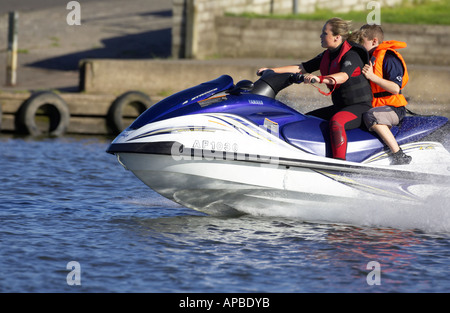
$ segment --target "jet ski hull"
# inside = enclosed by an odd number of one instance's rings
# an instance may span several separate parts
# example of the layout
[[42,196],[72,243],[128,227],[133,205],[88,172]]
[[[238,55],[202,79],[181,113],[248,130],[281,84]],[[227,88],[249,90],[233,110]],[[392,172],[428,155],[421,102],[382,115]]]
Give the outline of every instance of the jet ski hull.
[[201,157],[188,157],[177,159],[170,155],[135,153],[117,153],[119,162],[149,187],[165,197],[185,206],[210,214],[233,211],[248,212],[265,215],[271,214],[270,207],[282,204],[284,208],[290,207],[293,215],[298,216],[298,210],[303,210],[306,203],[348,203],[358,199],[366,201],[376,201],[415,202],[424,200],[423,196],[429,196],[430,192],[436,192],[437,188],[448,188],[449,177],[422,175],[407,171],[389,172],[382,168],[366,168],[334,166],[297,160],[279,160],[281,164],[274,164],[252,161],[217,159],[209,159]]

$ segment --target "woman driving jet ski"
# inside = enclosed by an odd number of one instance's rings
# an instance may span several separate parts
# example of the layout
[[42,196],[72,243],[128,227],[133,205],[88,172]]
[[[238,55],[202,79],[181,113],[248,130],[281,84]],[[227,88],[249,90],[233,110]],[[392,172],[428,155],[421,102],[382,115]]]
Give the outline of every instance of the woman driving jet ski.
[[[318,83],[325,84],[330,89],[329,93],[320,92],[326,95],[331,95],[333,105],[315,110],[306,114],[315,116],[329,121],[332,154],[334,158],[346,160],[347,142],[346,130],[357,128],[362,125],[362,115],[372,107],[372,91],[369,82],[362,73],[365,64],[369,64],[369,57],[367,52],[362,46],[347,40],[351,33],[350,28],[350,22],[337,18],[332,18],[325,23],[320,36],[322,47],[327,49],[307,62],[296,65],[271,68],[276,73],[298,73],[305,74],[304,82],[308,84]],[[320,69],[321,76],[309,74]],[[262,68],[257,71],[259,75],[269,68]]]

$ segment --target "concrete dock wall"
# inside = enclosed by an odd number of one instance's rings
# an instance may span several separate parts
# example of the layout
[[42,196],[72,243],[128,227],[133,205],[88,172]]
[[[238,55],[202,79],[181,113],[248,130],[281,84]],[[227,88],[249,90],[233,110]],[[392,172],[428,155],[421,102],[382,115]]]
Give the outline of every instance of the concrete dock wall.
[[[347,12],[351,10],[367,10],[367,14],[374,8],[369,4],[372,0],[337,0],[333,1],[323,0],[216,0],[212,1],[208,0],[172,0],[173,21],[172,30],[172,53],[174,57],[199,58],[205,58],[213,56],[226,56],[221,54],[221,44],[222,38],[220,32],[221,28],[217,26],[216,21],[217,17],[223,17],[226,13],[239,14],[243,13],[272,14],[311,13],[318,9],[329,9],[337,15],[342,12]],[[394,6],[406,0],[379,0],[375,2],[383,7],[388,6]],[[274,43],[273,47],[280,47],[280,44]],[[283,33],[279,38],[286,37]],[[263,27],[262,32],[267,31]],[[251,57],[258,57],[258,55],[254,55]]]
[[[216,56],[226,58],[232,57],[243,58],[253,57],[260,58],[290,58],[299,60],[309,60],[323,50],[321,47],[319,38],[324,21],[283,20],[230,17],[216,17],[215,24],[218,38]],[[385,35],[385,40],[395,40],[407,42],[407,47],[400,50],[408,65],[437,65],[450,66],[450,59],[447,54],[450,49],[450,27],[439,25],[416,25],[394,24],[382,24]],[[360,23],[353,23],[354,29],[358,29],[364,24]]]
[[[121,95],[117,96],[110,94],[61,93],[56,93],[49,91],[35,93],[33,92],[21,92],[17,93],[4,91],[0,93],[0,106],[2,111],[0,123],[1,132],[14,133],[23,133],[22,127],[18,125],[20,111],[25,107],[27,102],[38,94],[50,96],[39,104],[41,109],[47,106],[56,104],[52,96],[60,98],[66,108],[68,115],[67,120],[57,118],[58,122],[64,124],[64,133],[91,135],[115,135],[132,122],[141,113],[152,104],[160,100],[160,98],[150,98],[144,105],[147,107],[136,108],[136,105],[125,105],[121,107],[114,106],[115,110],[120,110],[118,118],[112,110],[113,107]],[[40,130],[44,136],[49,130],[49,125],[51,122],[46,118],[42,117],[43,113],[35,106],[34,117],[35,122],[30,121]],[[32,133],[34,136],[40,134]],[[126,123],[126,125],[121,125],[121,123]],[[63,113],[59,107],[60,113]],[[39,122],[40,119],[45,121]]]
[[[135,60],[120,60],[93,59],[82,62],[86,66],[81,84],[82,91],[92,94],[113,93],[118,94],[130,90],[140,90],[151,95],[161,94],[170,94],[212,79],[224,74],[230,75],[237,81],[244,79],[257,80],[256,72],[259,67],[270,67],[296,64],[295,60],[277,59],[231,59],[209,60],[149,60],[145,61]],[[450,67],[446,67],[415,65],[408,66],[410,80],[404,91],[407,96],[416,101],[443,103],[448,103],[448,92],[444,83],[450,80]]]
[[[86,68],[84,72],[85,78],[81,88],[87,93],[99,94],[113,91],[118,94],[130,89],[137,90],[159,97],[165,96],[216,78],[226,73],[234,78],[235,83],[242,79],[257,80],[256,70],[261,67],[270,67],[287,65],[296,63],[292,60],[280,59],[231,59],[209,60],[157,60],[139,61],[99,60],[84,60]],[[410,80],[403,92],[410,102],[410,109],[414,108],[417,112],[427,114],[441,114],[450,116],[449,94],[444,85],[446,81],[450,81],[450,67],[411,65],[409,68]],[[305,85],[288,87],[281,95],[294,99],[309,100],[322,106],[331,100],[319,94],[315,88]]]
[[[287,58],[300,59],[311,58],[321,50],[319,37],[325,21],[315,21],[251,18],[246,18],[225,16],[225,12],[236,13],[251,12],[268,14],[267,1],[262,1],[260,6],[249,6],[245,4],[250,1],[228,0],[207,1],[203,0],[174,0],[173,5],[172,52],[174,57],[186,57],[198,59],[219,58]],[[383,23],[381,18],[386,40],[393,39],[406,42],[409,46],[401,51],[408,64],[450,66],[450,60],[447,55],[450,48],[450,26],[442,25],[423,25],[391,24]],[[368,2],[364,0],[342,0],[331,3],[327,1],[331,6],[341,4],[342,10],[335,10],[330,7],[337,16],[348,7],[357,6],[362,6]],[[287,5],[274,8],[280,13],[288,13],[292,8]],[[353,29],[358,29],[364,23],[353,23]],[[387,1],[381,5],[393,5],[392,1]],[[308,1],[319,5],[321,1]]]

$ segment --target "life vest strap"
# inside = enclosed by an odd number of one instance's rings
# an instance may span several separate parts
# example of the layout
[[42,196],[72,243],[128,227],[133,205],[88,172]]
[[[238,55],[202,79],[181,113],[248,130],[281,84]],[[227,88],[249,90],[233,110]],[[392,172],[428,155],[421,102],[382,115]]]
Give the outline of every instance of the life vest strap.
[[[394,95],[393,94],[387,91],[383,91],[385,92],[378,92],[373,94],[374,98],[380,98],[390,96]],[[402,94],[402,90],[400,90],[399,94]]]

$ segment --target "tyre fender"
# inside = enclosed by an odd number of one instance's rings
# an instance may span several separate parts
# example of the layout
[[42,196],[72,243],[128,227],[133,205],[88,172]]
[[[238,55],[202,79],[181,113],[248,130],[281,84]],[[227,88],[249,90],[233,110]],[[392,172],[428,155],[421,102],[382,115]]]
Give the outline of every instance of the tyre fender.
[[141,114],[153,104],[149,96],[144,93],[137,91],[128,91],[116,98],[111,105],[108,112],[107,117],[107,122],[108,126],[113,133],[117,134],[123,131],[129,125],[125,125],[123,118],[123,111],[125,107],[129,105],[135,107],[136,110]]
[[[24,134],[29,134],[33,136],[47,135],[52,136],[59,136],[64,134],[68,127],[70,119],[70,113],[66,102],[58,95],[52,92],[45,91],[33,94],[23,103],[17,112],[15,120],[16,132]],[[39,129],[36,123],[35,117],[38,112],[40,110],[49,117],[49,126],[48,130]]]

